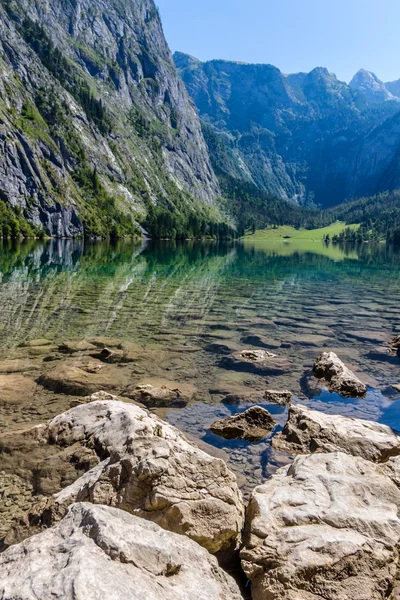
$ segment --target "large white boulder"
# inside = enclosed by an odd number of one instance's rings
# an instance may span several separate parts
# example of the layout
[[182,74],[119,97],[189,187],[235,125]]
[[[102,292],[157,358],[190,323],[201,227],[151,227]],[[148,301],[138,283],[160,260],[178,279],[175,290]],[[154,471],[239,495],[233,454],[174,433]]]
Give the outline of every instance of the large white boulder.
[[399,564],[398,545],[400,538],[400,490],[385,473],[385,467],[360,458],[337,452],[328,454],[316,454],[297,457],[293,464],[278,470],[267,482],[256,488],[252,494],[247,512],[243,548],[241,554],[243,568],[252,582],[252,600],[383,600],[390,597]]
[[276,435],[272,442],[273,446],[277,449],[285,449],[293,452],[308,453],[318,451],[326,452],[341,451],[352,455],[359,456],[372,461],[386,461],[389,457],[400,455],[400,438],[390,427],[374,422],[345,417],[338,415],[328,415],[318,411],[312,410],[302,405],[292,405],[289,409],[288,420],[282,432]]
[[244,509],[241,495],[234,475],[223,460],[210,456],[192,444],[176,429],[137,406],[118,401],[102,400],[78,406],[58,416],[50,422],[46,435],[49,443],[56,444],[64,448],[78,444],[95,449],[101,462],[73,483],[51,498],[42,502],[37,511],[46,524],[50,524],[64,515],[67,506],[75,502],[89,501],[98,504],[114,506],[157,523],[165,529],[189,536],[213,553],[232,547],[237,543],[242,528]]
[[154,524],[114,508],[83,503],[72,505],[65,518],[54,527],[13,546],[0,555],[0,599],[6,600],[139,600],[239,600],[241,596],[237,585],[218,565],[216,558],[187,537],[168,532]]

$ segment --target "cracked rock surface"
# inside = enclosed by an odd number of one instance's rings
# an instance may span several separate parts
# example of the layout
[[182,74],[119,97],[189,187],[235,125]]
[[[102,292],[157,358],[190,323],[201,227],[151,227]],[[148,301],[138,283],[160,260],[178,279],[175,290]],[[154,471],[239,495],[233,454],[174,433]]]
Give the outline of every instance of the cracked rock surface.
[[318,411],[312,410],[302,405],[292,405],[289,410],[288,420],[282,432],[277,434],[272,441],[273,448],[284,449],[294,452],[307,453],[319,451],[325,452],[340,451],[353,455],[362,457],[368,460],[379,462],[387,460],[390,456],[396,456],[400,454],[400,437],[388,426],[371,421],[367,421],[336,415],[328,415]]
[[229,471],[224,461],[209,455],[190,443],[179,431],[137,406],[111,400],[104,400],[78,406],[57,417],[50,422],[46,435],[49,442],[64,447],[72,446],[78,442],[84,446],[95,449],[101,462],[56,495],[45,499],[38,505],[36,518],[47,524],[52,524],[65,514],[67,507],[73,503],[85,501],[117,507],[156,523],[165,529],[189,536],[213,553],[235,546],[243,524],[243,507],[242,498],[233,473]]
[[400,536],[400,490],[385,472],[385,467],[341,452],[297,457],[292,465],[280,469],[265,483],[254,490],[247,510],[243,549],[241,553],[242,565],[252,584],[252,600],[382,600],[391,597],[399,562],[398,547]]
[[118,600],[125,598],[132,600],[238,600],[242,597],[234,580],[218,567],[217,560],[197,544],[185,537],[164,530],[157,525],[113,508],[85,503],[79,503],[72,506],[63,520],[54,527],[10,548],[0,556],[0,597],[4,600],[18,599],[23,600],[79,600],[97,599]]

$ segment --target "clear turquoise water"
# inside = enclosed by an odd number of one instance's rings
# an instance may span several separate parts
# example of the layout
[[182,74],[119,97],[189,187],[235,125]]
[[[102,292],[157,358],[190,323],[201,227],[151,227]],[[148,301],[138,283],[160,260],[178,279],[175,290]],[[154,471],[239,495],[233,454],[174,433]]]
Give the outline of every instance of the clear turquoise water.
[[[400,328],[400,255],[383,245],[344,250],[323,247],[322,243],[302,244],[276,242],[224,244],[220,243],[144,244],[53,241],[49,243],[3,244],[0,248],[0,345],[3,357],[23,342],[43,337],[56,342],[102,336],[132,341],[163,355],[157,370],[173,381],[190,383],[196,387],[196,401],[184,409],[168,411],[166,418],[190,434],[228,452],[231,463],[248,478],[266,476],[284,457],[271,456],[268,441],[255,445],[226,441],[210,433],[207,426],[216,418],[243,409],[245,405],[227,406],[221,402],[227,389],[262,392],[266,387],[291,389],[300,401],[317,409],[380,421],[400,430],[400,397],[389,385],[400,382],[400,358],[389,356],[384,345]],[[306,375],[322,349],[335,350],[370,385],[367,398],[347,400],[326,391],[315,395]],[[266,379],[258,375],[229,371],[219,365],[224,352],[257,347],[254,336],[294,363],[291,372],[283,376]],[[267,406],[275,414],[279,429],[284,424],[287,412],[279,407]],[[155,375],[155,365],[148,364],[149,374]]]

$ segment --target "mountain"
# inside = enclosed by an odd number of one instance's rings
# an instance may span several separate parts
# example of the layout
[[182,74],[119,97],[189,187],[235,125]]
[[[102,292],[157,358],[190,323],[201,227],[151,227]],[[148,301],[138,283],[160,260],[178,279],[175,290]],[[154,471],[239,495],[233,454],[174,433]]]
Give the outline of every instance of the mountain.
[[389,101],[400,101],[400,99],[393,95],[386,84],[385,84],[372,72],[360,69],[353,78],[349,84],[349,87],[360,91],[370,103],[379,103]]
[[[216,135],[220,143],[213,142],[209,147],[214,168],[220,177],[226,174],[239,180],[250,182],[259,188],[300,204],[330,206],[339,203],[347,198],[374,193],[386,185],[383,177],[397,154],[398,139],[389,132],[391,119],[400,111],[398,101],[370,102],[365,93],[340,81],[325,68],[318,67],[310,72],[286,75],[272,65],[249,64],[219,60],[203,62],[177,51],[174,58],[178,71],[198,109],[208,141]],[[386,122],[383,138],[378,129]],[[392,95],[387,91],[386,100]]]
[[385,85],[386,87],[392,95],[398,98],[400,98],[400,79],[395,81],[390,82],[386,82]]
[[139,223],[150,210],[153,219],[158,210],[177,215],[181,223],[192,214],[205,220],[224,220],[216,200],[220,192],[210,161],[197,113],[175,68],[153,0],[11,0],[0,0],[0,227],[7,234],[10,228],[26,227],[27,220],[36,231],[45,230],[48,234],[65,236],[81,234],[118,235],[137,232]]

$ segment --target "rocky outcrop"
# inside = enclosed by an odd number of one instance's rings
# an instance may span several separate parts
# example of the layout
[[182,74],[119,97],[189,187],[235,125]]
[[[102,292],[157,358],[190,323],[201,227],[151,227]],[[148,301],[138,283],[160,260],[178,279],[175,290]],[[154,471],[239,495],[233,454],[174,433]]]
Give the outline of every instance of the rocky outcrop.
[[293,396],[291,392],[286,390],[281,391],[275,390],[267,390],[264,395],[265,400],[269,403],[276,404],[283,406],[286,406],[291,403],[292,397]]
[[254,406],[244,412],[237,415],[216,421],[210,427],[212,432],[227,439],[243,439],[249,441],[258,441],[266,437],[275,426],[275,422],[268,411],[258,406]]
[[292,452],[310,453],[317,452],[330,452],[339,451],[356,456],[360,456],[368,460],[380,462],[386,461],[389,457],[400,455],[400,436],[396,435],[390,427],[374,422],[349,418],[338,415],[329,415],[313,410],[301,405],[292,405],[289,410],[288,420],[282,432],[276,435],[272,442],[273,446],[278,449],[287,449]]
[[314,365],[313,373],[318,379],[322,379],[327,382],[330,392],[335,392],[347,397],[363,397],[367,391],[366,385],[357,378],[354,374],[338,357],[334,352],[323,352]]
[[236,584],[219,566],[216,559],[194,542],[184,537],[164,530],[155,524],[110,507],[80,503],[72,506],[63,520],[54,527],[9,549],[0,556],[0,597],[6,600],[17,597],[21,600],[87,600],[93,598],[112,600],[148,598],[154,600],[238,600],[242,597]]
[[278,470],[268,481],[254,490],[248,506],[243,548],[241,552],[242,565],[251,582],[253,600],[336,600],[340,599],[365,600],[384,600],[391,596],[399,564],[398,545],[400,538],[400,490],[384,473],[382,467],[366,460],[341,453],[332,453],[297,457],[293,464]]
[[[57,1],[44,4],[38,1],[17,0],[11,4],[5,1],[0,8],[0,45],[2,60],[0,83],[0,198],[9,206],[21,208],[25,218],[49,234],[62,237],[86,233],[108,234],[107,217],[125,233],[139,232],[136,221],[144,216],[147,199],[160,204],[167,196],[188,197],[188,208],[195,199],[204,205],[216,207],[215,199],[219,193],[218,183],[212,169],[196,110],[176,72],[170,51],[165,40],[159,15],[153,0],[127,2],[122,9],[120,2],[104,0],[72,2]],[[110,199],[99,207],[99,190]],[[116,210],[107,213],[110,202]]]
[[84,501],[114,506],[154,522],[166,529],[188,536],[213,553],[235,546],[243,523],[243,504],[235,477],[228,469],[224,461],[210,456],[187,441],[179,431],[138,407],[122,402],[106,400],[78,406],[52,420],[45,433],[48,442],[64,448],[78,444],[95,449],[101,462],[73,483],[51,498],[43,501],[37,508],[37,518],[33,520],[51,523],[63,516],[68,506],[75,502]]

